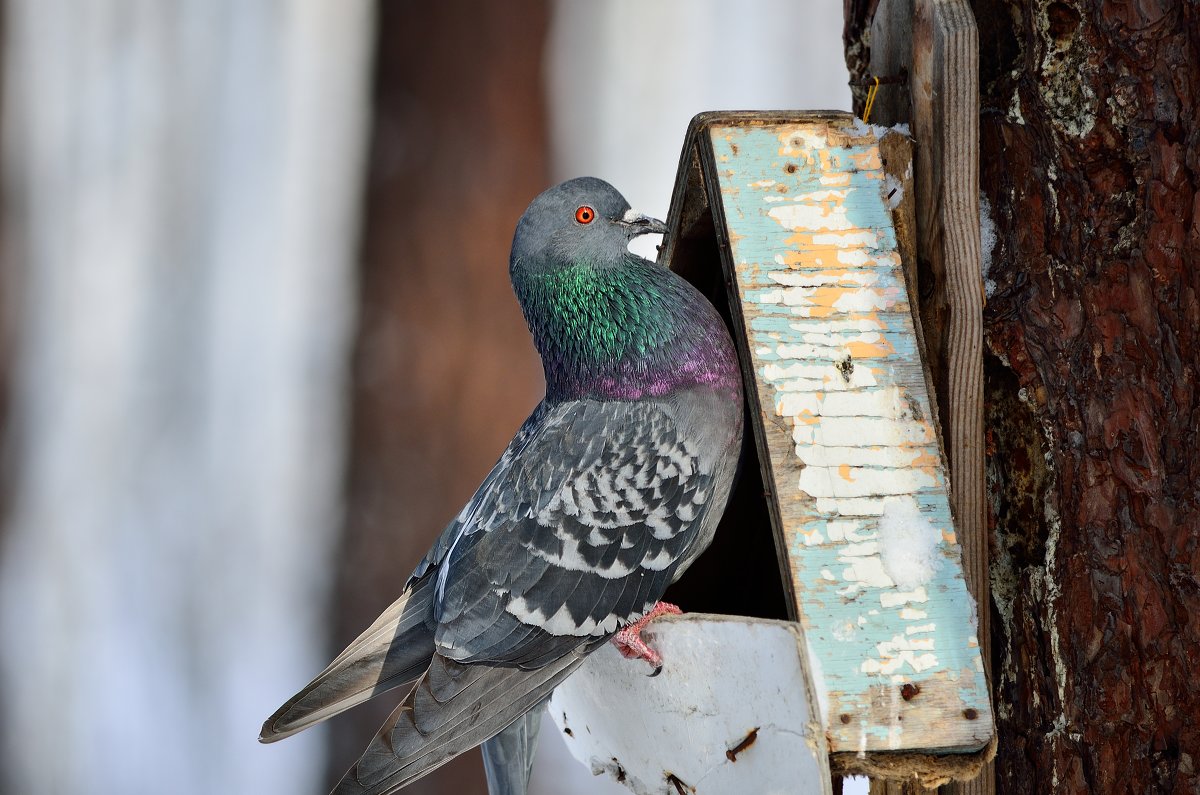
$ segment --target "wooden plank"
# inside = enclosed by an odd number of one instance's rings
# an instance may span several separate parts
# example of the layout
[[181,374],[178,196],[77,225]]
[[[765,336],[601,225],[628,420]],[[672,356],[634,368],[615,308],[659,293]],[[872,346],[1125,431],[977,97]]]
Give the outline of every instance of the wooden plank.
[[[978,750],[991,738],[992,722],[946,491],[946,480],[888,207],[882,189],[886,181],[875,132],[845,114],[790,116],[713,114],[693,122],[693,136],[739,322],[744,359],[753,378],[760,449],[769,450],[766,482],[773,485],[775,518],[787,557],[833,752]],[[906,531],[929,547],[903,564],[892,543]]]
[[[934,279],[935,312],[944,314],[943,322],[927,325],[938,365],[934,376],[945,395],[945,436],[953,483],[953,510],[963,536],[967,577],[982,604],[987,604],[987,549],[984,506],[982,359],[982,304],[978,186],[978,36],[969,6],[961,0],[917,0],[915,8],[913,83],[914,107],[913,128],[917,143],[918,236],[920,255],[928,258]],[[988,611],[980,611],[981,644],[988,649]]]
[[[870,77],[898,77],[905,73],[911,73],[912,61],[912,30],[913,0],[880,0],[871,21]],[[902,123],[909,123],[911,119],[912,100],[908,83],[889,83],[880,85],[870,116],[871,123],[889,127]]]
[[[920,307],[931,367],[935,379],[943,433],[951,470],[951,504],[963,545],[964,573],[977,604],[991,605],[984,486],[982,340],[982,306],[978,193],[978,47],[975,20],[964,0],[881,0],[872,24],[871,69],[877,74],[897,74],[907,68],[911,71],[910,104],[902,101],[902,92],[881,90],[879,121],[889,124],[911,121],[916,142],[919,258],[928,265],[932,297]],[[986,671],[990,669],[990,609],[979,610],[979,638]],[[955,792],[993,793],[994,776],[989,767],[974,783],[953,785]]]
[[664,618],[652,623],[644,635],[667,660],[660,677],[647,677],[646,665],[625,660],[608,644],[594,654],[555,692],[548,709],[572,754],[599,775],[608,775],[640,795],[688,793],[787,792],[799,795],[832,795],[826,744],[806,667],[807,655],[799,626],[792,622],[697,614]]
[[[926,326],[935,342],[935,376],[943,409],[943,427],[952,480],[952,509],[962,536],[964,572],[979,609],[979,636],[985,669],[990,671],[990,595],[984,473],[982,294],[978,186],[978,36],[973,15],[966,0],[915,0],[913,27],[913,127],[917,142],[918,236],[934,280],[934,318],[944,312],[942,325]],[[993,770],[990,763],[976,780],[949,785],[949,792],[989,795],[995,791]]]

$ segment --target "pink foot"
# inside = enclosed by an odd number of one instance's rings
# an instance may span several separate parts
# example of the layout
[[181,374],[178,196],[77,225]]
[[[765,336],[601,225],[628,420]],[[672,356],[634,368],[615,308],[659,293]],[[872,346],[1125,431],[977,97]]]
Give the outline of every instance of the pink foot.
[[655,668],[651,676],[657,676],[662,670],[662,659],[660,654],[652,649],[639,635],[651,621],[661,615],[677,615],[682,613],[681,609],[675,605],[659,601],[647,614],[637,621],[627,626],[612,637],[611,642],[626,659],[643,659]]

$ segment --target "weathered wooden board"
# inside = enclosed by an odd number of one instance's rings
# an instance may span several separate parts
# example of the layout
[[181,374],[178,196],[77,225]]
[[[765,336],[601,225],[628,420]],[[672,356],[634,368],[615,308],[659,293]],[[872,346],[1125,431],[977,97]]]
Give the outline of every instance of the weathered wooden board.
[[667,661],[659,677],[650,677],[645,663],[623,659],[613,647],[607,645],[592,655],[576,673],[556,690],[548,708],[572,754],[597,774],[608,774],[639,795],[677,795],[681,792],[831,795],[831,784],[826,744],[805,669],[806,654],[799,626],[791,622],[693,614],[657,620],[644,634]]
[[889,206],[901,198],[901,184],[884,172],[877,132],[844,113],[765,117],[761,114],[706,114],[694,120],[680,173],[671,221],[679,230],[662,255],[667,262],[705,203],[711,212],[758,415],[757,434],[774,514],[832,752],[915,751],[976,751],[992,737],[993,723],[975,630],[974,604],[967,592],[949,503],[946,470],[917,341]]

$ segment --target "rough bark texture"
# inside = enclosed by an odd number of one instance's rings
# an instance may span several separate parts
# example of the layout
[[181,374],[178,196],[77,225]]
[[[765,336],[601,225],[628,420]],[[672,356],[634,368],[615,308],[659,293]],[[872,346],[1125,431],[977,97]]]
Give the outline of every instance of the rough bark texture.
[[1200,682],[1195,675],[1200,639],[1200,513],[1197,509],[1197,367],[1200,356],[1200,237],[1195,202],[1200,180],[1200,8],[1195,4],[1094,2],[1081,4],[981,2],[983,181],[999,233],[990,276],[998,286],[986,314],[991,371],[997,545],[993,579],[1007,589],[995,642],[999,655],[1000,791],[1183,792],[1200,787],[1193,755],[1200,751]]
[[[1196,371],[1200,358],[1200,193],[1200,7],[1194,2],[1017,2],[976,0],[981,56],[981,182],[995,225],[986,321],[990,519],[995,531],[992,550],[994,681],[1000,733],[998,792],[1193,792],[1200,788],[1196,754],[1200,751],[1200,679],[1195,676],[1200,646],[1200,530]],[[847,24],[848,57],[861,58],[863,22]],[[848,0],[848,12],[867,4]]]
[[[519,15],[504,5],[455,0],[440,3],[380,2],[376,108],[361,281],[361,314],[356,357],[347,513],[334,643],[339,650],[397,595],[411,569],[473,491],[540,395],[540,368],[508,282],[507,261],[513,228],[522,210],[547,183],[541,61],[548,14],[544,3],[523,2]],[[331,776],[339,776],[361,752],[396,700],[385,696],[334,722]],[[405,793],[450,792],[463,795],[487,792],[477,754],[472,752],[412,786]]]

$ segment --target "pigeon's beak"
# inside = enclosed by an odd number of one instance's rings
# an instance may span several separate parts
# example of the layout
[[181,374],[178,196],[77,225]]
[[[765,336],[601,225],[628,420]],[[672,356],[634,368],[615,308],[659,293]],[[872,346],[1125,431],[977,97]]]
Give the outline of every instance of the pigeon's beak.
[[647,234],[667,234],[668,228],[664,222],[631,209],[616,223],[627,229],[631,237]]

